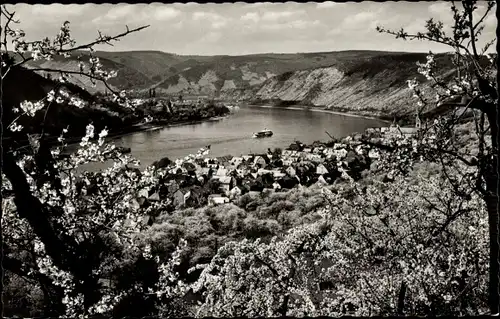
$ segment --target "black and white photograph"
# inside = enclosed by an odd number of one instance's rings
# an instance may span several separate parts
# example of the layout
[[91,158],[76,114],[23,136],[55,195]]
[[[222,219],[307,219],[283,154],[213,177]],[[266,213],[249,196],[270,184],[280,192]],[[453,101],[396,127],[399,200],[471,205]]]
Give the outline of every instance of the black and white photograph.
[[1,91],[1,318],[100,318],[422,316],[459,316],[500,315],[499,126],[497,64],[497,0],[453,1],[264,2],[10,3],[0,4]]

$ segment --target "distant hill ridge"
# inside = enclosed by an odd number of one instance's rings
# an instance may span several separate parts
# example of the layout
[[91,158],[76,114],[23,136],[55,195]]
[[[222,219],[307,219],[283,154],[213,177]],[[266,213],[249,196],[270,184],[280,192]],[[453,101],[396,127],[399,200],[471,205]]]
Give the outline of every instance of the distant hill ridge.
[[[118,76],[109,82],[115,88],[146,92],[151,88],[155,88],[157,95],[209,96],[225,100],[270,101],[281,101],[291,104],[304,104],[362,114],[388,117],[412,113],[414,101],[405,81],[418,77],[416,62],[425,62],[427,53],[352,50],[348,51],[305,53],[265,53],[235,56],[225,55],[210,56],[180,55],[158,51],[134,51],[118,52],[98,51],[94,54],[99,57],[104,67],[118,71]],[[29,66],[57,67],[77,70],[76,54],[67,59],[62,58],[51,61],[33,62]],[[89,81],[76,77],[72,80],[90,92],[105,91],[103,86],[91,87]],[[450,71],[452,66],[448,55],[440,54],[437,59],[445,73]]]

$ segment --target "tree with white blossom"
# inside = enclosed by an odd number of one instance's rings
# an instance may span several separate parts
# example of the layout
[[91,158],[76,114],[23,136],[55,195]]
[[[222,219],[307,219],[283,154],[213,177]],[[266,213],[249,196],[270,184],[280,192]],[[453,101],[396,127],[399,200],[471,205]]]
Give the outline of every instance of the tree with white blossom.
[[[396,176],[393,182],[374,181],[364,185],[351,181],[332,188],[324,187],[322,191],[330,204],[319,211],[323,218],[313,223],[296,227],[283,236],[277,236],[267,242],[245,240],[240,242],[231,242],[221,248],[209,264],[203,266],[203,271],[192,289],[203,293],[204,299],[198,310],[197,316],[233,317],[238,316],[340,316],[348,314],[359,316],[386,315],[445,315],[483,314],[487,308],[487,293],[483,288],[487,280],[487,227],[484,204],[476,193],[468,200],[457,201],[452,184],[440,173],[429,174],[424,164],[413,169],[410,176]],[[448,225],[441,223],[460,210],[462,218]]]
[[[495,4],[489,1],[484,16],[474,23],[476,3],[466,1],[460,10],[453,4],[455,26],[452,38],[445,35],[442,24],[429,20],[426,32],[413,35],[379,29],[401,38],[428,40],[446,44],[456,49],[454,61],[458,74],[451,84],[438,76],[434,57],[431,53],[419,71],[437,86],[440,105],[449,105],[448,97],[467,96],[465,108],[474,109],[478,152],[465,155],[452,134],[460,114],[442,118],[427,124],[417,137],[398,136],[389,141],[388,151],[382,151],[374,167],[391,173],[390,181],[355,181],[343,171],[344,183],[322,189],[329,206],[318,209],[322,219],[295,228],[270,240],[232,242],[223,246],[207,265],[198,265],[191,270],[203,270],[193,286],[183,282],[178,270],[187,241],[179,240],[173,253],[162,257],[139,235],[146,227],[143,217],[166,210],[167,201],[152,201],[144,205],[137,203],[138,194],[151,194],[168,172],[205,155],[201,153],[177,160],[165,168],[139,170],[137,161],[106,141],[107,128],[97,133],[94,125],[88,124],[78,150],[68,156],[64,155],[68,129],[63,130],[57,147],[51,149],[43,134],[27,136],[32,147],[22,154],[11,142],[4,143],[2,153],[2,191],[7,203],[2,208],[3,251],[5,268],[41,286],[46,304],[45,316],[87,317],[96,314],[112,314],[130,295],[140,295],[154,304],[153,314],[178,317],[189,313],[182,306],[183,297],[190,289],[203,295],[195,314],[199,316],[301,316],[354,314],[359,316],[406,314],[414,315],[445,314],[452,315],[483,314],[488,306],[486,287],[488,266],[490,273],[490,312],[495,313],[495,257],[499,248],[492,243],[498,236],[498,214],[496,189],[497,147],[497,108],[493,61],[488,61],[475,49],[482,22]],[[73,95],[65,87],[72,75],[86,76],[93,81],[102,81],[118,103],[133,108],[125,92],[118,92],[106,83],[115,73],[104,70],[92,46],[107,43],[144,28],[129,29],[114,37],[101,34],[93,43],[78,46],[71,36],[69,22],[64,22],[59,33],[53,40],[26,41],[24,31],[11,29],[15,15],[2,6],[2,15],[7,21],[2,31],[2,80],[8,80],[8,73],[34,59],[50,59],[57,55],[68,56],[78,50],[90,50],[88,64],[81,61],[78,72],[38,68],[32,70],[59,74],[58,86],[41,100],[12,105],[13,120],[1,125],[21,137],[26,129],[17,120],[46,112],[51,105],[61,103],[76,107],[86,107],[86,100]],[[138,266],[152,273],[152,281],[138,279],[122,280],[124,268]],[[429,102],[416,79],[408,83],[417,98],[417,114]],[[111,161],[113,166],[98,172],[78,172],[87,163]],[[440,163],[439,173],[429,175],[418,163],[423,161]],[[17,60],[12,57],[7,46],[13,44]],[[104,284],[102,279],[113,277],[110,284]],[[487,255],[487,232],[491,251]]]
[[[165,202],[153,203],[146,207],[137,207],[137,193],[156,187],[165,170],[156,170],[150,167],[141,172],[138,168],[138,161],[122,153],[116,147],[105,140],[108,132],[105,128],[96,136],[95,127],[89,123],[77,151],[68,156],[62,155],[67,145],[65,135],[71,127],[64,129],[55,148],[50,147],[42,125],[42,135],[27,135],[31,148],[22,153],[12,140],[3,140],[2,155],[2,194],[9,204],[2,207],[3,263],[7,270],[38,284],[44,293],[46,306],[44,316],[86,317],[96,313],[109,313],[120,300],[131,291],[145,289],[136,283],[125,289],[115,290],[112,285],[104,286],[101,280],[120,269],[122,263],[146,258],[142,254],[143,247],[134,239],[134,235],[146,226],[143,222],[144,215],[164,208]],[[18,105],[3,105],[3,109],[10,107],[15,116],[7,123],[2,120],[3,128],[14,132],[17,137],[27,136],[18,119],[32,119],[41,112],[47,112],[51,105],[64,103],[70,107],[84,108],[88,102],[72,94],[66,87],[72,74],[87,77],[94,83],[100,81],[114,94],[114,101],[130,109],[134,106],[123,91],[119,92],[107,84],[107,79],[117,75],[115,71],[107,72],[94,54],[94,45],[106,44],[143,29],[148,26],[129,29],[115,36],[108,36],[99,32],[99,37],[91,43],[78,45],[71,35],[69,22],[65,21],[57,35],[52,39],[47,38],[36,41],[26,41],[24,30],[13,30],[13,25],[19,23],[5,5],[1,6],[1,15],[5,22],[1,30],[2,81],[8,81],[12,70],[21,68],[31,60],[52,59],[57,56],[67,57],[87,49],[89,56],[88,64],[81,60],[78,71],[39,68],[31,69],[59,75],[58,85],[39,101],[25,101]],[[180,292],[167,290],[165,279],[172,275],[172,267],[161,266],[158,272],[160,283],[152,288],[157,299]],[[88,163],[111,161],[114,165],[102,171],[79,173],[78,168]],[[10,43],[16,57],[11,56]],[[160,266],[164,261],[157,260]]]
[[[446,54],[452,61],[455,73],[451,79],[441,73],[434,54],[430,52],[425,63],[418,63],[418,70],[427,80],[435,91],[435,102],[424,93],[425,84],[414,79],[409,81],[409,86],[413,91],[418,104],[417,113],[425,107],[436,105],[441,109],[452,110],[448,114],[426,124],[420,138],[416,140],[420,154],[428,160],[439,162],[445,170],[458,165],[467,167],[460,176],[449,178],[456,190],[465,183],[478,194],[485,202],[488,214],[490,262],[489,267],[489,293],[491,313],[499,313],[500,295],[499,273],[500,247],[500,220],[498,212],[499,199],[498,192],[498,150],[498,133],[497,55],[486,52],[495,42],[495,38],[483,41],[483,48],[479,47],[485,27],[484,23],[495,7],[496,1],[463,1],[459,3],[451,2],[450,7],[454,22],[451,28],[451,34],[447,33],[442,22],[430,19],[426,22],[425,31],[411,34],[402,29],[398,31],[390,31],[378,26],[378,32],[387,33],[403,40],[417,40],[440,44],[449,47],[452,51]],[[460,127],[460,122],[468,115],[472,115],[474,147],[468,150],[456,140],[457,131]],[[466,196],[458,192],[458,196]]]
[[[484,28],[483,22],[495,5],[494,1],[484,2],[483,11],[476,20],[479,2],[465,0],[461,6],[450,4],[455,23],[451,37],[444,33],[442,24],[431,19],[426,24],[427,31],[411,35],[402,30],[398,32],[377,29],[400,38],[426,40],[451,46],[456,75],[452,80],[438,73],[435,57],[430,53],[425,63],[418,63],[419,71],[438,92],[433,106],[418,80],[409,80],[408,84],[416,99],[416,113],[422,115],[425,106],[460,110],[425,124],[417,135],[387,137],[374,170],[389,171],[390,181],[374,181],[375,185],[364,185],[353,181],[332,193],[326,191],[330,204],[322,220],[314,224],[293,229],[283,238],[275,238],[269,243],[246,241],[224,245],[210,264],[206,265],[194,288],[204,293],[205,299],[198,316],[225,316],[342,315],[348,313],[363,316],[386,314],[428,315],[432,314],[465,315],[498,313],[498,204],[497,173],[498,163],[497,126],[496,55],[485,54],[494,41],[487,42],[481,53],[477,49],[478,38]],[[463,127],[460,121],[467,113],[471,108],[477,137],[471,146],[458,141],[456,131]],[[439,174],[435,176],[424,176],[418,163],[437,163]],[[467,147],[476,148],[474,154],[467,153]]]

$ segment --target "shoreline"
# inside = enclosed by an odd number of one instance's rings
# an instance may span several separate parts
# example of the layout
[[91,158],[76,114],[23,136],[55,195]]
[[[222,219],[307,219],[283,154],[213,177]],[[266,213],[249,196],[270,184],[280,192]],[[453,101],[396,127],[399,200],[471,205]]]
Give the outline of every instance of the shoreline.
[[389,124],[393,122],[386,120],[385,120],[379,117],[367,116],[362,115],[343,112],[330,110],[326,109],[322,109],[315,107],[307,107],[294,106],[286,107],[282,106],[264,105],[253,104],[249,104],[247,105],[253,107],[268,108],[287,109],[300,111],[301,110],[306,111],[304,110],[316,112],[327,113],[349,117],[354,117],[375,120],[380,121]]
[[[111,132],[107,135],[109,139],[115,139],[126,135],[140,132],[155,131],[164,128],[181,126],[186,125],[190,125],[221,120],[230,116],[230,114],[222,116],[217,116],[199,120],[183,121],[167,124],[157,124],[143,123],[134,125],[123,129],[117,132]],[[286,110],[287,109],[297,111],[306,111],[306,110],[315,112],[326,113],[343,116],[368,119],[380,121],[384,123],[390,124],[391,122],[377,117],[373,117],[335,111],[310,107],[308,108],[297,106],[286,107],[269,105],[248,104],[239,107],[252,107],[267,108],[269,109],[274,108]],[[75,139],[75,140],[68,143],[68,147],[80,142],[81,139]]]
[[156,124],[144,123],[135,125],[135,129],[128,130],[114,133],[107,136],[110,138],[114,138],[123,136],[129,134],[146,131],[153,131],[158,130],[163,128],[180,126],[184,125],[188,125],[199,124],[204,122],[208,122],[221,120],[228,117],[229,115],[224,116],[217,116],[199,120],[183,121],[167,124]]
[[[106,139],[109,141],[131,134],[142,132],[156,131],[165,128],[176,127],[186,125],[200,124],[200,123],[217,121],[228,118],[232,113],[227,114],[222,116],[216,116],[198,120],[186,120],[173,123],[163,124],[159,124],[145,123],[137,124],[124,128],[117,132],[110,132]],[[245,104],[243,105],[238,105],[243,108],[246,107],[255,107],[271,109],[274,108],[285,110],[287,109],[295,111],[310,111],[324,113],[328,113],[341,116],[374,120],[381,121],[379,122],[389,124],[392,122],[380,118],[347,113],[325,109],[310,107],[291,106],[289,107],[267,105]],[[81,139],[77,139],[66,144],[71,148],[79,144]]]
[[[117,132],[110,132],[106,138],[107,140],[111,140],[122,137],[126,135],[141,132],[155,131],[163,128],[180,126],[184,125],[188,125],[199,124],[205,122],[209,122],[221,120],[229,116],[229,114],[224,116],[217,116],[199,120],[183,121],[167,124],[154,124],[146,123],[136,124],[123,129]],[[76,139],[67,142],[67,146],[70,147],[74,146],[80,143],[81,139],[74,138]],[[51,145],[54,147],[55,145]]]

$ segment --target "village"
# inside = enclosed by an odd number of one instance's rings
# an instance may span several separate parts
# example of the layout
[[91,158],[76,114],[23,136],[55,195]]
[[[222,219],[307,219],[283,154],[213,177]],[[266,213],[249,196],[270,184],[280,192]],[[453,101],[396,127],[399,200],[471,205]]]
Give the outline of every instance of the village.
[[167,169],[167,175],[160,184],[159,188],[138,194],[137,205],[144,205],[153,201],[166,201],[171,210],[188,207],[198,207],[206,205],[217,205],[236,201],[245,194],[259,195],[263,193],[287,191],[295,187],[307,187],[314,184],[331,185],[337,180],[356,179],[361,178],[361,172],[369,167],[373,160],[380,157],[379,151],[363,141],[375,141],[381,144],[390,137],[411,135],[418,131],[418,128],[400,128],[392,124],[389,128],[368,128],[363,134],[359,133],[344,138],[338,141],[333,140],[327,143],[315,142],[311,145],[305,145],[297,140],[284,150],[277,149],[273,150],[268,149],[267,153],[213,158],[192,155],[175,161],[165,158],[153,164],[156,169]]

